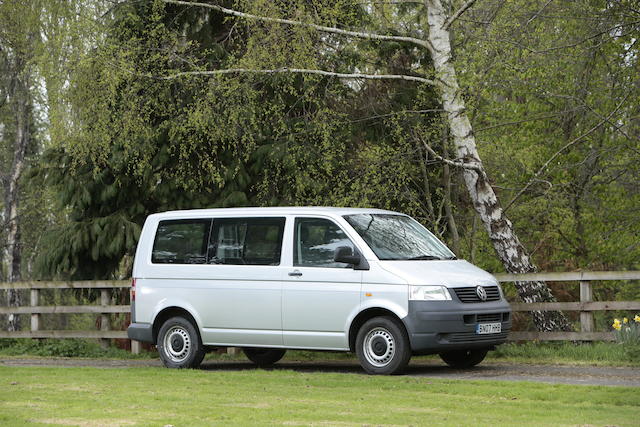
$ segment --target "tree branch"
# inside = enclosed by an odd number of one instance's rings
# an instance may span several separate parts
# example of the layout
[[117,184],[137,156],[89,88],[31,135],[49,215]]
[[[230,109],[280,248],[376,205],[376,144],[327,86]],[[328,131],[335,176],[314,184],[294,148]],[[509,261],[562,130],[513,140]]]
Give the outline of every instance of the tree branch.
[[422,141],[425,148],[433,157],[451,166],[467,169],[473,170],[480,174],[484,176],[484,172],[481,167],[475,164],[468,163],[457,161],[450,160],[438,154],[424,141]]
[[288,25],[305,27],[314,29],[323,32],[337,34],[370,40],[377,40],[403,42],[411,43],[426,48],[433,53],[432,45],[427,41],[416,38],[405,36],[401,36],[385,35],[367,32],[353,31],[330,27],[294,20],[261,16],[226,8],[218,5],[198,2],[194,1],[172,0],[161,0],[166,3],[190,6],[203,7],[213,9],[225,14],[247,19],[284,24]]
[[226,74],[238,74],[242,73],[259,74],[293,73],[321,75],[326,76],[335,77],[343,79],[359,79],[382,80],[399,80],[412,81],[434,85],[438,84],[435,81],[421,77],[408,75],[380,74],[346,73],[341,73],[322,70],[312,69],[282,68],[276,69],[258,69],[233,68],[229,69],[225,69],[205,71],[193,71],[179,72],[171,75],[158,77],[148,76],[162,80],[170,80],[185,76],[192,76],[197,75],[206,76]]
[[576,144],[608,122],[611,118],[622,106],[626,101],[629,96],[628,93],[610,114],[593,127],[566,144],[553,154],[539,169],[527,183],[510,201],[503,210],[505,213],[513,204],[537,179],[556,158],[570,147]]
[[453,23],[463,14],[470,8],[471,8],[476,1],[477,0],[469,0],[459,8],[451,17],[446,20],[443,28],[444,30],[448,30]]

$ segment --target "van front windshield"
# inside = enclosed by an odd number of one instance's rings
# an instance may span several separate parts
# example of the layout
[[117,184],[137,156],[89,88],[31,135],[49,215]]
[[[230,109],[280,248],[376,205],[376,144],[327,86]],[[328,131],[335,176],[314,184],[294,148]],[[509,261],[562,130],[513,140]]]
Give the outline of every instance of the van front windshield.
[[343,216],[346,220],[358,233],[374,252],[380,260],[433,260],[456,259],[453,253],[429,231],[412,218],[406,216],[390,214],[356,214]]

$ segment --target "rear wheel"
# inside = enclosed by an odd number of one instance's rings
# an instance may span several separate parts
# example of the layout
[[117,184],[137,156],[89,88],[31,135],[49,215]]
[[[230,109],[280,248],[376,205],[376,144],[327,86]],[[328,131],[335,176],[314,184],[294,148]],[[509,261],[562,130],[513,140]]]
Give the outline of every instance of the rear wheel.
[[356,353],[363,368],[368,374],[394,374],[401,373],[406,367],[411,356],[411,351],[408,338],[404,329],[396,320],[390,317],[376,317],[365,322],[358,332],[356,339]]
[[287,350],[281,349],[259,348],[243,348],[244,353],[248,359],[257,365],[261,367],[267,367],[272,365],[281,360]]
[[488,353],[488,349],[468,349],[466,350],[457,350],[444,353],[440,353],[441,359],[451,367],[464,369],[472,367],[482,362]]
[[178,316],[168,319],[162,326],[158,334],[157,343],[157,347],[160,358],[165,366],[169,368],[197,368],[203,360],[205,354],[205,350],[202,344],[196,327],[188,319]]

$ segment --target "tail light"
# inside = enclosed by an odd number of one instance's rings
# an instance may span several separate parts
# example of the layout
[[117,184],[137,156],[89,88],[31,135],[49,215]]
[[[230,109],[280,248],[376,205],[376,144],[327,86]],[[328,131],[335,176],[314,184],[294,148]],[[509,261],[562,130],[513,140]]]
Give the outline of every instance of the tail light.
[[135,289],[136,279],[134,278],[132,278],[131,287],[130,294],[131,292],[130,298],[131,302],[134,302],[135,300]]

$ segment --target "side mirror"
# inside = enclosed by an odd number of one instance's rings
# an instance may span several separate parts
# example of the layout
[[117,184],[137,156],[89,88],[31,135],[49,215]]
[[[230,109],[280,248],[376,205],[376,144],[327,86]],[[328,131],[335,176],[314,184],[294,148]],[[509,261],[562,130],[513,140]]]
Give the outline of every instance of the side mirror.
[[336,262],[345,263],[349,264],[356,265],[360,264],[361,258],[359,254],[353,254],[352,248],[347,246],[341,246],[335,249],[334,260]]

